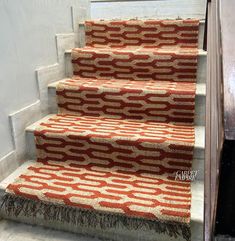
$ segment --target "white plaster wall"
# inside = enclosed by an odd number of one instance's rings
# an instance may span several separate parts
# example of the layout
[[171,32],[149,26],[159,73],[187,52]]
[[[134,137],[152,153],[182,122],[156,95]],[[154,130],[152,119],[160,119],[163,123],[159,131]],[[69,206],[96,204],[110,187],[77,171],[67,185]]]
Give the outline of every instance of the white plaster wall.
[[140,18],[175,18],[179,17],[184,18],[198,18],[203,19],[205,18],[206,4],[206,0],[157,0],[153,1],[145,1],[127,2],[129,1],[123,2],[97,2],[91,4],[91,19],[111,19],[118,18],[127,19],[139,17]]
[[90,9],[88,0],[1,0],[0,3],[0,158],[11,152],[14,148],[11,135],[11,129],[8,116],[12,113],[31,104],[39,98],[38,93],[35,70],[39,67],[52,64],[57,62],[57,57],[55,35],[59,33],[72,33],[76,28],[75,24],[87,14],[86,9]]

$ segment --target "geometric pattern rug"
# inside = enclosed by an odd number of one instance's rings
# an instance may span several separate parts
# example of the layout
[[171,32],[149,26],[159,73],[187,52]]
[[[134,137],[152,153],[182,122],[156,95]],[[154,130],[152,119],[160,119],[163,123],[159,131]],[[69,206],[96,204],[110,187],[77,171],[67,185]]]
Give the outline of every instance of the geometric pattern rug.
[[37,152],[37,162],[28,168],[23,174],[7,187],[2,207],[11,215],[17,216],[22,214],[34,216],[39,212],[47,219],[93,227],[97,225],[103,229],[114,228],[121,224],[130,229],[137,229],[143,226],[156,231],[156,235],[162,233],[172,237],[190,240],[190,218],[191,196],[190,181],[175,180],[177,171],[189,171],[192,166],[195,136],[194,129],[195,93],[198,51],[198,34],[199,20],[187,20],[167,20],[89,21],[85,22],[86,38],[86,47],[72,49],[72,59],[74,76],[59,83],[56,91],[59,113],[39,125],[34,133]]

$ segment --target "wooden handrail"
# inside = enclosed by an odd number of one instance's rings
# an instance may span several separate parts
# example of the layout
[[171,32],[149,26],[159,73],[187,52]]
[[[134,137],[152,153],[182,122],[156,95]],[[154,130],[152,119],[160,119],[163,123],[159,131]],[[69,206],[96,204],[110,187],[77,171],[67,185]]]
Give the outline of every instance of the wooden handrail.
[[222,66],[221,71],[223,74],[223,85],[221,89],[222,93],[224,93],[224,98],[220,98],[223,106],[224,138],[225,139],[223,153],[220,170],[220,180],[219,187],[218,204],[216,222],[216,234],[235,236],[235,199],[234,195],[235,189],[234,183],[235,183],[235,112],[235,44],[234,46],[235,32],[234,28],[235,22],[235,17],[234,12],[235,4],[234,0],[220,0],[220,20],[221,26],[220,30],[221,40],[221,44],[220,49],[222,58]]
[[[208,5],[215,2],[221,3],[223,11],[221,13],[221,17],[222,21],[217,24],[222,24],[220,31],[221,31],[220,36],[223,40],[220,48],[223,49],[223,67],[221,70],[223,74],[223,78],[225,79],[224,84],[223,91],[226,97],[223,101],[224,111],[224,132],[226,140],[235,140],[235,73],[234,69],[235,55],[234,38],[235,39],[234,25],[230,23],[233,18],[234,14],[233,10],[235,6],[231,8],[231,4],[234,4],[232,0],[227,0],[223,1],[219,0],[207,0],[207,5],[206,18],[204,40],[204,45],[203,49],[207,51],[207,33],[208,33],[207,29],[208,25],[207,23],[208,19],[207,14],[208,16]],[[235,20],[233,22],[235,25]]]
[[207,5],[207,29],[205,37],[206,44],[206,48],[208,52],[207,59],[207,82],[206,111],[206,137],[205,160],[205,194],[204,203],[205,201],[204,210],[204,240],[209,241],[213,240],[215,225],[217,204],[219,184],[220,165],[223,145],[224,141],[223,104],[223,78],[221,48],[221,36],[220,13],[220,0],[208,0]]
[[234,24],[235,24],[234,9],[235,5],[233,0],[222,0],[221,3],[221,29],[223,57],[223,65],[224,87],[224,93],[225,97],[223,101],[224,105],[224,120],[225,140],[235,140],[235,48],[234,41],[235,37]]

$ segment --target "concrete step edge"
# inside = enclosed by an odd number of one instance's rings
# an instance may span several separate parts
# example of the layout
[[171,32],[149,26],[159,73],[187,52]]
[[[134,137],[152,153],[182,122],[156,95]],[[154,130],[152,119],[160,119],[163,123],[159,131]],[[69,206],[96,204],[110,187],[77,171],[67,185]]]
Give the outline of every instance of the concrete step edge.
[[[196,86],[196,95],[201,96],[206,96],[206,84],[204,83],[197,83]],[[56,87],[59,83],[61,81],[68,80],[72,78],[65,78],[60,80],[59,80],[49,84],[48,87],[50,89],[56,89]]]
[[[207,56],[207,51],[203,50],[204,49],[199,49],[198,52],[198,56]],[[67,49],[66,51],[65,49],[65,54],[70,55],[71,54],[73,49]]]

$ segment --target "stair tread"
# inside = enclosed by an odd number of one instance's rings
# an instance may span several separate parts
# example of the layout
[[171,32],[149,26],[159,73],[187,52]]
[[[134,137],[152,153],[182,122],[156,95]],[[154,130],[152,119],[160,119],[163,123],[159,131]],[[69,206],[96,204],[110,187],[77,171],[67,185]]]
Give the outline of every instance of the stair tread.
[[85,116],[67,115],[63,114],[59,114],[53,116],[45,122],[40,124],[36,131],[38,132],[42,131],[46,133],[52,133],[58,131],[58,134],[63,135],[74,135],[83,136],[92,135],[92,137],[109,139],[118,140],[137,140],[151,142],[157,142],[161,143],[162,139],[166,137],[166,136],[170,138],[170,143],[179,143],[184,144],[187,146],[194,146],[194,130],[193,126],[176,124],[169,124],[156,122],[144,121],[140,121],[133,119],[127,120],[112,118]]
[[[199,19],[199,25],[204,25],[205,23],[205,19]],[[85,25],[85,21],[80,21],[79,20],[78,25]],[[148,19],[144,18],[141,18],[143,17],[137,19],[142,20],[150,20],[147,18]],[[124,19],[126,18],[121,18],[127,21],[131,19],[128,18]],[[96,20],[103,21],[103,19],[102,19],[98,19]],[[174,17],[172,18],[168,18],[171,19],[176,19]],[[88,19],[87,21],[89,21]]]
[[[53,82],[48,85],[48,88],[52,89],[56,89],[56,88],[59,84],[63,82],[72,81],[72,84],[76,86],[81,86],[87,83],[84,82],[87,80],[88,80],[87,84],[96,87],[102,87],[103,84],[110,81],[110,79],[101,79],[97,80],[97,79],[86,78],[82,78],[77,76],[73,76],[72,78],[66,78]],[[150,80],[150,81],[139,81],[120,79],[113,79],[113,81],[117,81],[117,85],[113,87],[117,87],[119,88],[121,87],[120,84],[133,83],[131,82],[135,83],[134,89],[135,88],[139,89],[137,85],[136,87],[136,83],[138,85],[139,84],[139,88],[143,89],[143,88],[146,83],[147,86],[148,82],[153,83],[156,88],[160,85],[159,84],[157,80],[155,81]],[[204,83],[196,83],[196,95],[205,96],[206,94],[206,84]],[[192,86],[192,83],[185,82],[177,82],[177,85],[182,87],[186,85],[187,86]],[[166,88],[168,84],[173,83],[169,81],[160,81],[161,84],[166,86]],[[83,82],[78,82],[81,80]],[[89,82],[89,81],[93,81],[91,82]]]
[[[77,52],[89,52],[87,53],[95,52],[99,54],[106,53],[115,53],[119,54],[132,53],[137,53],[143,54],[145,53],[153,56],[159,54],[171,54],[187,56],[194,56],[199,54],[199,52],[197,48],[191,48],[171,47],[163,47],[159,48],[151,47],[146,47],[136,46],[138,47],[132,46],[122,47],[118,47],[100,46],[102,47],[84,46],[86,47],[78,48],[73,48],[72,50],[72,54],[74,54]],[[204,52],[204,51],[200,52],[203,56]]]
[[[206,91],[206,84],[196,83],[196,92],[192,94],[192,90],[195,90],[195,83],[187,83],[163,81],[138,81],[113,79],[109,80],[101,79],[82,78],[77,76],[70,77],[48,84],[48,88],[52,109],[52,113],[61,113],[82,115],[83,114],[96,116],[101,115],[108,117],[125,118],[131,118],[151,120],[172,123],[193,123],[193,115],[195,118],[194,123],[197,125],[204,125],[204,110]],[[184,112],[187,105],[189,107],[188,111]],[[189,108],[195,104],[195,108]],[[179,111],[186,113],[182,115]]]
[[59,113],[79,115],[102,116],[109,117],[135,119],[164,122],[169,123],[192,123],[194,116],[195,94],[195,83],[162,81],[139,81],[129,80],[109,79],[81,78],[75,76],[73,79],[60,82],[56,90],[57,98],[57,102],[59,109]]
[[[200,56],[207,56],[207,51],[206,51],[202,49],[198,49],[197,51],[199,52],[197,53],[199,57]],[[65,52],[65,54],[70,54],[71,56],[73,49],[66,49]]]
[[[165,179],[163,176],[139,175],[135,173],[118,171],[114,169],[106,169],[97,165],[89,166],[83,165],[78,162],[69,161],[67,162],[56,162],[50,161],[46,163],[34,162],[27,162],[19,168],[10,176],[1,182],[0,189],[6,190],[11,193],[17,192],[18,196],[30,194],[37,196],[40,200],[50,202],[51,198],[56,204],[61,204],[61,197],[68,206],[73,206],[83,208],[91,208],[100,211],[112,212],[136,217],[140,217],[150,219],[158,218],[160,212],[158,200],[162,199],[166,205],[163,205],[165,220],[169,220],[182,221],[182,213],[186,214],[183,219],[186,224],[189,220],[190,198],[190,182],[185,182]],[[193,204],[197,205],[203,201],[202,195],[202,186],[200,182],[192,184],[192,192]],[[201,222],[202,220],[199,210],[193,207],[191,215],[197,222]],[[39,181],[43,188],[38,189],[32,188],[35,186],[34,177]],[[174,211],[179,212],[178,217],[167,205],[168,202],[175,206]],[[47,180],[41,175],[44,173],[52,176],[48,186]],[[170,200],[175,193],[180,200]],[[159,188],[163,190],[159,197]],[[96,195],[96,198],[90,198],[91,195]],[[15,179],[21,175],[21,179]],[[63,180],[63,178],[69,178],[69,180]],[[149,202],[151,203],[145,212]],[[54,189],[49,187],[54,187],[59,189]],[[114,208],[115,204],[119,208]],[[137,210],[134,205],[138,206]],[[144,194],[145,198],[141,195]],[[34,178],[30,178],[32,175]]]
[[[33,132],[41,129],[40,125],[43,123],[49,123],[45,127],[50,125],[50,123],[56,127],[56,119],[58,118],[66,122],[71,124],[65,132],[60,134],[64,135],[68,134],[69,128],[72,134],[73,130],[73,121],[75,121],[79,126],[83,120],[85,124],[81,131],[83,132],[77,132],[78,135],[82,134],[86,135],[85,131],[90,129],[92,133],[92,128],[89,124],[94,123],[97,119],[100,125],[105,124],[111,123],[119,129],[121,123],[125,125],[129,124],[133,127],[136,125],[135,129],[130,129],[137,135],[140,133],[143,138],[144,133],[140,132],[147,128],[150,128],[150,132],[149,138],[150,136],[152,141],[157,140],[160,136],[153,136],[157,134],[157,131],[161,131],[167,128],[175,128],[179,130],[182,134],[188,133],[192,134],[192,135],[188,140],[188,145],[193,146],[197,149],[204,149],[205,145],[204,137],[205,131],[205,126],[198,126],[192,127],[194,126],[180,125],[170,124],[151,122],[148,125],[148,122],[135,120],[121,120],[110,118],[94,117],[88,116],[60,115],[56,115],[52,114],[47,116],[31,125],[26,128],[26,131]],[[191,140],[190,140],[193,135],[193,130],[195,127],[195,143]],[[106,133],[108,133],[107,137],[111,138],[112,129],[109,130],[111,131]],[[100,129],[99,132],[101,134],[105,137],[105,135]],[[180,140],[181,136],[178,138],[176,137],[175,141]],[[97,133],[94,130],[93,133]],[[146,135],[146,141],[148,138]],[[88,121],[88,126],[86,123]],[[166,134],[162,134],[163,136]],[[118,134],[116,137],[118,138]]]
[[65,80],[59,83],[65,85],[73,87],[74,86],[83,86],[89,88],[95,87],[100,88],[111,89],[115,89],[140,90],[152,92],[156,92],[159,90],[173,90],[177,92],[185,92],[194,93],[194,83],[186,82],[179,82],[151,80],[143,81],[139,81],[124,79],[106,79],[84,78],[80,78],[79,76],[75,76],[71,79],[67,80]]

